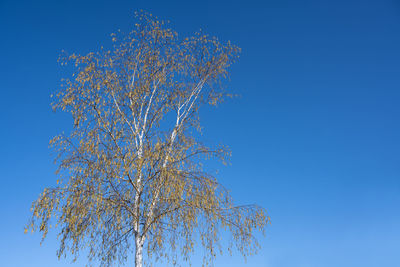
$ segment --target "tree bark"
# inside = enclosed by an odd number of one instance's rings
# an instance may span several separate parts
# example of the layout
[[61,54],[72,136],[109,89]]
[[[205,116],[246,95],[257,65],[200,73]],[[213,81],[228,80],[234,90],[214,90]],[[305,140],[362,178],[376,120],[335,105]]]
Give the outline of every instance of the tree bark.
[[142,267],[143,265],[143,243],[144,243],[142,239],[141,239],[139,235],[135,236],[135,267]]

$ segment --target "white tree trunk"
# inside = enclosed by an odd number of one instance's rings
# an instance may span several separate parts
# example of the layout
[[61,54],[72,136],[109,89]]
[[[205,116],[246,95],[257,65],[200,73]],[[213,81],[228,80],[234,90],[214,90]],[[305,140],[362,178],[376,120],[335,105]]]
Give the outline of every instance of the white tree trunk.
[[135,237],[135,267],[142,267],[143,265],[143,245],[144,243],[142,239],[138,236]]

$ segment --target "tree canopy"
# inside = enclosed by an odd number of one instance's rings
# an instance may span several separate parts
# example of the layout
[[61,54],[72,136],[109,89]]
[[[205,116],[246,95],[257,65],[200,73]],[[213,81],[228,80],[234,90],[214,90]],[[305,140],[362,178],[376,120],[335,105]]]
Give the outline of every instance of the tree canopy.
[[209,265],[218,252],[222,251],[220,230],[228,232],[231,237],[228,249],[236,248],[245,256],[254,253],[259,246],[253,232],[259,230],[263,232],[269,220],[264,209],[255,205],[235,205],[229,193],[203,166],[209,159],[219,159],[223,161],[229,156],[229,150],[223,146],[210,147],[199,141],[196,131],[200,131],[199,108],[206,105],[216,105],[229,95],[222,85],[227,78],[229,66],[238,58],[240,49],[229,42],[224,43],[201,32],[186,38],[180,38],[177,33],[169,28],[168,24],[149,14],[141,12],[136,15],[137,23],[129,34],[112,34],[113,49],[109,50],[103,48],[87,55],[63,54],[60,64],[71,64],[74,72],[70,78],[63,80],[62,86],[54,96],[53,108],[70,113],[73,118],[73,127],[70,133],[58,135],[49,142],[57,152],[56,161],[59,165],[57,186],[46,188],[32,206],[32,218],[26,229],[39,230],[45,238],[52,223],[59,231],[60,246],[58,250],[58,257],[70,253],[76,258],[81,250],[87,249],[90,262],[97,259],[103,267],[125,262],[131,251],[135,254],[135,266],[142,266],[144,253],[146,257],[145,264],[151,264],[151,259],[165,259],[174,265],[180,260],[188,261],[193,250],[200,245],[207,251],[204,262]]

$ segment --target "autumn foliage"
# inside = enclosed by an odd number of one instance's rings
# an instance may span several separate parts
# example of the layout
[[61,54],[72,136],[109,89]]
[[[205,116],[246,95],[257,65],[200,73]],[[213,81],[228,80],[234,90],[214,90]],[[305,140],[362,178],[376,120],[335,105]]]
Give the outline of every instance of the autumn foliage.
[[126,262],[129,253],[134,251],[136,267],[151,263],[151,259],[165,259],[174,265],[179,260],[189,260],[192,251],[201,245],[207,251],[204,263],[209,264],[217,253],[222,251],[219,231],[230,233],[231,239],[227,249],[236,248],[245,256],[256,251],[258,244],[254,236],[255,229],[263,231],[269,219],[263,209],[254,205],[238,206],[234,204],[227,190],[219,184],[215,177],[204,171],[203,166],[210,159],[225,160],[229,153],[225,146],[209,147],[198,141],[196,130],[200,130],[198,112],[200,107],[210,104],[217,105],[228,95],[223,86],[229,67],[238,57],[240,49],[228,42],[224,44],[215,38],[199,33],[187,38],[179,38],[177,33],[168,28],[168,24],[146,13],[140,13],[136,15],[137,23],[129,34],[112,34],[113,50],[103,50],[85,55],[62,55],[61,64],[68,64],[74,68],[74,76],[64,80],[62,86],[54,97],[53,109],[70,113],[73,118],[73,128],[70,133],[57,136],[50,142],[57,153],[58,173],[59,180],[56,187],[46,188],[32,206],[33,215],[27,229],[39,230],[45,239],[51,223],[59,230],[60,245],[58,255],[71,254],[76,257],[81,249],[87,249],[90,260],[100,261],[103,266]]

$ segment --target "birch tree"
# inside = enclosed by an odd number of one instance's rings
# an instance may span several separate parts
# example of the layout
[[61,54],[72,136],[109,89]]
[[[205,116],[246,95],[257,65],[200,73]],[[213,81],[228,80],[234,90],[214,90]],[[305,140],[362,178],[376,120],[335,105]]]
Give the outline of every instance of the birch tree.
[[[154,260],[163,259],[174,265],[180,262],[189,261],[194,248],[203,247],[205,251],[204,265],[210,264],[217,253],[235,248],[245,256],[257,251],[258,245],[254,231],[263,231],[269,219],[264,210],[256,205],[235,205],[227,190],[210,174],[204,170],[203,164],[212,159],[224,160],[230,155],[224,146],[209,147],[199,141],[199,108],[208,105],[217,105],[228,95],[221,83],[226,79],[229,66],[238,58],[239,48],[228,42],[224,43],[199,32],[188,38],[178,38],[178,34],[169,28],[168,24],[146,13],[139,13],[136,18],[137,23],[129,34],[112,34],[113,47],[110,51],[103,48],[96,52],[85,55],[64,55],[61,59],[61,64],[70,64],[74,70],[72,77],[64,80],[60,89],[54,97],[53,108],[70,113],[73,118],[73,127],[70,133],[57,136],[49,142],[57,153],[56,161],[59,165],[57,186],[46,188],[32,206],[32,218],[25,230],[40,231],[44,240],[52,224],[59,230],[60,247],[57,252],[59,257],[71,254],[75,260],[83,249],[88,255],[90,264],[96,261],[103,267],[126,262],[130,253],[134,253],[134,266],[150,265]],[[221,245],[220,239],[223,232],[229,233],[230,238],[226,248]]]

